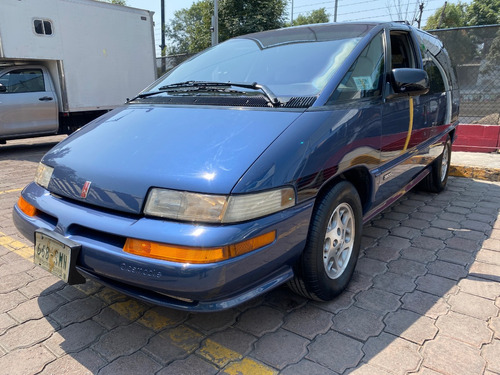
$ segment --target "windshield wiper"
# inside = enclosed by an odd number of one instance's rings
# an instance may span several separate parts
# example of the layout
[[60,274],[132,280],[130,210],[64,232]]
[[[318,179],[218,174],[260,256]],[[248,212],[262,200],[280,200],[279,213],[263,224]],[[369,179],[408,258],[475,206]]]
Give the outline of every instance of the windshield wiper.
[[141,94],[132,100],[149,96],[164,92],[194,91],[203,91],[213,89],[227,89],[233,87],[243,88],[261,91],[273,107],[278,107],[282,104],[277,97],[267,86],[256,83],[221,82],[199,81],[186,81],[183,82],[166,85],[159,88],[160,91]]

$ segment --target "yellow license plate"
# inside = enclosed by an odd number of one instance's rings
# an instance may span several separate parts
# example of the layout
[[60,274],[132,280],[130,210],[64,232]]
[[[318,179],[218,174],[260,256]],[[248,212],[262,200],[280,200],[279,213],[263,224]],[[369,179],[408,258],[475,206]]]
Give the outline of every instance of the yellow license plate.
[[71,258],[71,247],[44,233],[36,232],[35,238],[34,257],[34,263],[38,265],[52,274],[66,282],[68,282],[70,272]]

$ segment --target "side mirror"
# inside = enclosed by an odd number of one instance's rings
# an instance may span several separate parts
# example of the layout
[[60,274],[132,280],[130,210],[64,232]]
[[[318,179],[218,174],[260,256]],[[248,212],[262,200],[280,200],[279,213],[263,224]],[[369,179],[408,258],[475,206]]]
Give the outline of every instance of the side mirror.
[[0,84],[0,93],[4,93],[7,92],[7,87],[3,86],[5,85]]
[[395,92],[388,97],[411,96],[425,95],[428,92],[430,87],[427,72],[421,69],[407,68],[399,68],[397,69],[393,69],[391,73],[391,85],[394,91]]

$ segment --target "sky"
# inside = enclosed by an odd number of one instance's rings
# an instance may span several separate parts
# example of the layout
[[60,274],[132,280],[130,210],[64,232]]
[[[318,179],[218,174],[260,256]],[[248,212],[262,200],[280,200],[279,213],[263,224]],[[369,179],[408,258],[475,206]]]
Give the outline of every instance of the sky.
[[[337,22],[346,21],[373,20],[374,21],[386,21],[397,20],[394,7],[392,7],[393,16],[390,15],[388,4],[393,4],[399,2],[409,5],[409,13],[414,14],[415,7],[417,6],[418,0],[338,0],[337,17]],[[161,0],[126,0],[127,5],[132,7],[154,11],[156,53],[159,57],[159,45],[161,42]],[[293,13],[294,19],[300,14],[307,15],[313,10],[324,7],[330,15],[330,21],[333,21],[334,8],[335,0],[293,0]],[[174,12],[183,8],[189,8],[196,0],[165,0],[165,19],[167,24],[174,16]],[[444,4],[445,0],[425,0],[425,3],[421,27],[425,25],[427,18],[431,15]],[[289,0],[288,15],[289,19],[291,18],[292,0]],[[448,0],[448,3],[457,3],[459,0]],[[470,3],[472,0],[466,0],[465,3]]]

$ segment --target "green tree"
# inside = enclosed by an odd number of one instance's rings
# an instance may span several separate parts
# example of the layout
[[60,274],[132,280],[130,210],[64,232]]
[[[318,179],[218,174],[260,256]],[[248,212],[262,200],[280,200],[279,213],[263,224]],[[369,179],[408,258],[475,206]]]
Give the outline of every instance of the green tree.
[[500,23],[500,0],[475,0],[467,7],[467,17],[469,21],[468,24],[470,26],[487,25],[496,24]]
[[126,0],[100,0],[98,1],[108,2],[114,4],[125,6],[127,5],[126,2]]
[[301,14],[294,20],[293,21],[293,26],[302,25],[320,23],[325,23],[329,22],[329,14],[327,13],[325,7],[318,9],[312,11],[309,15],[305,16]]
[[[219,41],[223,41],[233,37],[249,33],[279,28],[283,26],[286,13],[287,0],[219,0]],[[171,42],[167,50],[168,54],[183,53],[195,53],[211,46],[211,18],[213,14],[213,0],[199,0],[189,8],[185,8],[175,12],[173,20],[168,23],[166,30],[166,36]]]
[[[428,18],[426,24],[424,28],[425,30],[436,29],[441,28],[442,29],[458,27],[467,26],[467,11],[468,5],[463,3],[459,2],[457,4],[449,3],[445,6],[440,7],[435,13]],[[444,14],[443,13],[443,7],[445,7]],[[441,20],[442,14],[443,16]]]

